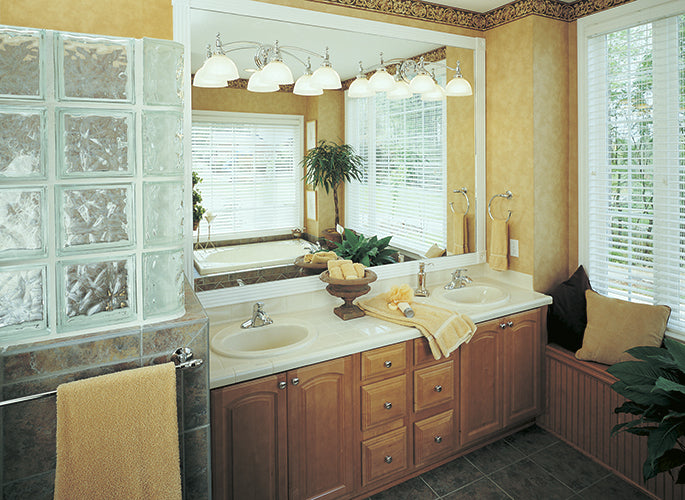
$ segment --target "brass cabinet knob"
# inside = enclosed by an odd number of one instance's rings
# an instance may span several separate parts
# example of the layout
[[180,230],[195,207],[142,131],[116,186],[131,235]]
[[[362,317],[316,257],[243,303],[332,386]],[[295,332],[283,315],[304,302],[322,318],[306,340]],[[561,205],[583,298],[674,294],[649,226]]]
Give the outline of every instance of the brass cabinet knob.
[[442,442],[443,438],[440,436],[435,436],[434,439],[435,442],[439,444],[440,443]]
[[384,362],[384,366],[387,368],[390,368],[392,365],[392,361],[388,361],[390,360]]
[[392,456],[388,455],[387,457],[386,455],[384,461],[389,464],[392,463]]

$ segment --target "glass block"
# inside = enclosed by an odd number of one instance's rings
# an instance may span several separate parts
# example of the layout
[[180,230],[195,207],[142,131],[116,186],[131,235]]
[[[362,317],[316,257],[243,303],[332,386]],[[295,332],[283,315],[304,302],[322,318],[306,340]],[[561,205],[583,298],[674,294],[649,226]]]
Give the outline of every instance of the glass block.
[[134,113],[98,110],[65,110],[59,110],[58,125],[58,159],[61,177],[78,177],[98,175],[112,176],[117,175],[131,176],[134,172],[135,162],[135,130]]
[[0,30],[0,97],[17,97],[33,99],[42,99],[44,95],[44,73],[43,64],[45,49],[45,34],[44,30],[3,26]]
[[99,326],[134,319],[136,315],[134,255],[106,260],[90,260],[82,262],[61,262],[58,266],[58,330],[61,331]]
[[3,106],[0,110],[0,178],[25,179],[40,179],[46,177],[45,167],[46,157],[46,112],[44,108],[13,107]]
[[183,254],[182,250],[147,253],[143,255],[143,284],[144,288],[143,301],[144,318],[182,312],[184,307],[184,297],[183,282],[184,278],[183,267]]
[[40,257],[46,255],[46,227],[44,223],[46,219],[46,192],[44,187],[12,187],[8,188],[0,188],[0,259]]
[[56,39],[58,86],[58,99],[63,100],[93,100],[133,102],[133,66],[134,43],[133,39],[56,33]]
[[144,238],[144,245],[147,247],[156,245],[181,243],[183,236],[184,209],[183,202],[183,187],[182,180],[172,182],[145,182],[143,186]]
[[59,217],[58,224],[59,253],[90,252],[103,248],[128,248],[134,244],[134,220],[133,216],[134,190],[132,184],[116,184],[107,186],[65,186],[58,188],[57,196]]
[[144,173],[150,175],[182,175],[184,166],[183,159],[183,127],[182,114],[171,111],[143,111],[143,157]]
[[0,269],[0,338],[12,333],[21,332],[22,336],[26,333],[39,332],[45,329],[47,325],[46,276],[46,266],[17,266]]
[[143,38],[143,45],[144,62],[143,67],[144,79],[144,103],[150,105],[160,105],[181,106],[183,101],[183,89],[184,49],[182,44],[172,41]]

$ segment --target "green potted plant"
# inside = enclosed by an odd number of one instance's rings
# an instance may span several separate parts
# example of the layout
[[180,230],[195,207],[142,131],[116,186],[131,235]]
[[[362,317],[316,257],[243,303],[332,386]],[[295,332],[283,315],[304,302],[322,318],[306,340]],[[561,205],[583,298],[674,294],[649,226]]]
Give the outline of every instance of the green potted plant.
[[655,347],[636,347],[626,351],[638,360],[618,363],[608,368],[608,372],[619,379],[611,387],[628,400],[613,411],[618,414],[630,414],[637,418],[619,424],[613,427],[612,434],[623,431],[640,436],[646,436],[648,440],[648,454],[643,466],[643,477],[645,481],[662,472],[669,472],[673,477],[675,468],[679,468],[675,479],[677,484],[685,484],[685,410],[685,345],[677,341],[668,338],[664,339],[665,348]]
[[393,263],[395,262],[392,256],[396,251],[387,247],[392,237],[388,236],[379,240],[375,235],[367,239],[363,234],[357,234],[353,231],[346,228],[341,242],[334,250],[337,255],[343,258],[362,264],[367,267]]
[[194,171],[192,173],[192,191],[193,213],[193,231],[197,230],[200,222],[206,210],[201,204],[202,198],[200,192],[196,189],[196,185],[202,182],[203,179]]
[[340,223],[339,212],[339,206],[337,190],[341,183],[353,180],[361,180],[364,159],[355,153],[353,148],[349,145],[322,140],[313,148],[309,150],[303,159],[302,164],[306,169],[305,178],[306,182],[315,188],[322,188],[328,193],[332,191],[333,195],[335,212],[335,227],[324,231],[324,237],[333,241],[341,241],[335,229]]

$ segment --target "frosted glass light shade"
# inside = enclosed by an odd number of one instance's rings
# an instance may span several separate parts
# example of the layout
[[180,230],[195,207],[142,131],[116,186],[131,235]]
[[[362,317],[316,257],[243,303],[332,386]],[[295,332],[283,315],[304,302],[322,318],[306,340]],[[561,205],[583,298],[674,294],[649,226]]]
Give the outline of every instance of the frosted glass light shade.
[[337,72],[330,66],[322,66],[313,72],[313,81],[323,89],[340,89],[342,86],[340,78]]
[[455,77],[449,81],[445,88],[446,96],[469,96],[473,94],[471,85],[465,78],[461,77]]
[[227,86],[227,80],[222,80],[219,78],[209,76],[204,65],[195,73],[193,80],[193,86],[197,87],[206,88],[221,88]]
[[208,58],[203,65],[208,77],[214,79],[231,81],[239,78],[239,73],[235,64],[228,56],[221,54],[215,54]]
[[419,74],[411,80],[409,85],[410,89],[413,93],[422,93],[429,92],[434,89],[436,84],[430,75],[426,74]]
[[269,92],[274,92],[279,90],[279,85],[273,81],[264,78],[262,72],[264,70],[260,70],[253,73],[249,79],[247,88],[249,91],[256,92],[264,93]]
[[400,80],[395,82],[392,89],[386,93],[386,97],[391,100],[399,100],[409,98],[413,95],[409,87],[409,84],[402,80]]
[[421,94],[421,101],[439,101],[444,100],[446,96],[445,91],[439,84],[435,84],[434,89],[428,92]]
[[394,77],[388,73],[385,68],[381,67],[370,77],[369,82],[373,90],[377,92],[385,91],[389,91],[394,87],[395,83]]
[[352,98],[359,98],[370,97],[374,95],[375,93],[369,82],[369,80],[365,77],[357,77],[354,82],[350,85],[348,92],[348,96]]
[[313,76],[310,74],[304,74],[299,77],[294,86],[293,93],[297,95],[310,96],[315,96],[323,94],[323,89],[316,84],[313,80]]
[[292,84],[294,81],[291,71],[287,65],[281,61],[275,60],[268,63],[261,71],[262,72],[261,79],[272,81],[279,85]]

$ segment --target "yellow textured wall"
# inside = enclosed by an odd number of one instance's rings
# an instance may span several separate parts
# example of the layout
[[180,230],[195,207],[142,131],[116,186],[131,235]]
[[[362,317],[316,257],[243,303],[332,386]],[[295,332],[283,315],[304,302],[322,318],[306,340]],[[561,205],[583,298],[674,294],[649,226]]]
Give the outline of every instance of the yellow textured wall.
[[304,115],[307,104],[307,98],[287,92],[259,93],[250,92],[244,89],[216,88],[204,88],[192,87],[192,109],[197,110],[225,111],[229,112],[262,113]]
[[575,270],[579,264],[578,249],[578,107],[577,84],[577,22],[568,24],[568,30],[569,96],[568,121],[569,143],[568,194],[568,236],[569,240],[568,247],[568,267],[569,271]]
[[172,10],[171,0],[120,0],[104,1],[82,0],[0,0],[0,23],[10,25],[78,32],[137,38],[148,37],[166,39],[173,39]]

